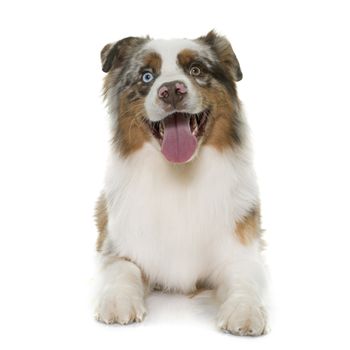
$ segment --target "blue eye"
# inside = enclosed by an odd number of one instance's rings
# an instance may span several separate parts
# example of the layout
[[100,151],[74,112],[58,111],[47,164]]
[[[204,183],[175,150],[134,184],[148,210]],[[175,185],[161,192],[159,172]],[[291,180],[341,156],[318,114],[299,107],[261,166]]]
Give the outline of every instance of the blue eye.
[[150,72],[145,72],[144,74],[143,72],[142,79],[144,83],[150,83],[154,78],[153,74]]

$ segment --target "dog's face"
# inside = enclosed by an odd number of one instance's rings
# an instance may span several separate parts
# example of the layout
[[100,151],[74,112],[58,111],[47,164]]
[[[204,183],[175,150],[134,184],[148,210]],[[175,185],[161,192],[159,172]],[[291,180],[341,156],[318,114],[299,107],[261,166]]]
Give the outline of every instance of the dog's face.
[[235,81],[241,80],[242,75],[238,61],[228,41],[224,38],[212,32],[195,40],[152,40],[148,38],[129,37],[115,43],[106,45],[101,53],[103,71],[108,73],[105,80],[104,90],[111,113],[116,122],[114,139],[122,155],[126,156],[138,149],[146,142],[151,142],[160,150],[168,161],[176,163],[183,163],[193,160],[202,144],[209,144],[219,149],[232,146],[240,142],[239,102],[236,93]]

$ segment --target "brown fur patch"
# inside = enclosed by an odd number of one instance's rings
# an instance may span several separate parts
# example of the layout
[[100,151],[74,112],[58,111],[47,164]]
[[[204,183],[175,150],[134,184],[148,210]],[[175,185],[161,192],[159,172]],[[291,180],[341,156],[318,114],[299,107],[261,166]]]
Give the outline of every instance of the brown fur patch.
[[179,53],[177,57],[178,59],[178,63],[183,67],[189,67],[191,63],[197,59],[198,57],[198,52],[195,51],[190,49],[184,49]]
[[107,231],[108,215],[107,210],[106,201],[104,193],[103,194],[102,192],[97,201],[95,209],[95,215],[96,223],[99,233],[98,238],[96,244],[96,248],[97,252],[102,250],[103,243],[106,237]]
[[201,94],[205,102],[205,106],[209,106],[210,110],[209,119],[205,136],[203,140],[203,144],[208,144],[213,146],[220,151],[222,151],[228,147],[233,147],[240,144],[242,140],[241,131],[241,125],[239,111],[239,105],[236,99],[229,95],[225,88],[217,83],[213,83],[211,88],[202,89]]
[[143,61],[144,63],[144,69],[148,69],[150,68],[155,74],[159,74],[161,69],[161,62],[162,64],[161,58],[159,54],[155,52],[151,52],[147,54],[146,54]]
[[113,143],[117,146],[120,153],[123,157],[126,157],[142,147],[143,144],[150,139],[151,135],[149,130],[143,119],[146,114],[144,107],[144,96],[131,103],[128,97],[133,88],[130,88],[119,95],[118,114],[118,127],[115,132],[113,139]]
[[[242,139],[240,112],[240,104],[237,96],[235,83],[231,74],[228,70],[229,68],[224,65],[219,65],[214,62],[210,62],[204,57],[200,57],[199,53],[193,50],[185,49],[180,52],[177,57],[179,63],[192,81],[199,94],[203,98],[203,107],[210,110],[209,118],[205,133],[203,136],[203,144],[209,144],[221,151],[228,147],[232,147],[241,143]],[[198,66],[201,71],[200,75],[195,77],[189,75],[189,70],[192,65]]]
[[237,222],[235,232],[236,235],[242,244],[247,245],[257,239],[261,239],[260,212],[259,208],[255,208],[248,213],[240,222]]
[[[139,75],[132,81],[127,82],[125,86],[118,93],[118,109],[113,117],[117,119],[118,128],[114,130],[113,142],[122,156],[126,157],[142,147],[143,143],[150,140],[151,134],[149,128],[146,124],[144,119],[147,114],[144,107],[145,99],[152,85],[143,83],[141,79],[143,71],[147,70],[151,71],[156,76],[160,73],[161,65],[161,56],[155,52],[148,52],[142,59]],[[118,82],[120,72],[115,70],[108,73],[104,82],[104,92],[105,96],[110,88],[114,87]]]

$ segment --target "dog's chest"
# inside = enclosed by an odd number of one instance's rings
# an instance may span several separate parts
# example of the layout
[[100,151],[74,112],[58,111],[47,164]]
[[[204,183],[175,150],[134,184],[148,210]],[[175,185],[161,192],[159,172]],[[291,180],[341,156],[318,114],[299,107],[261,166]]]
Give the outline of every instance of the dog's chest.
[[129,162],[115,164],[116,168],[110,168],[106,191],[109,207],[108,241],[115,253],[130,258],[141,266],[152,282],[161,284],[170,288],[185,290],[191,290],[198,279],[204,278],[217,258],[225,253],[226,242],[233,234],[235,220],[242,216],[251,203],[249,191],[244,195],[245,184],[240,182],[241,172],[234,169],[233,164],[218,153],[211,150],[203,150],[195,163],[180,167],[169,164],[151,151],[146,149]]

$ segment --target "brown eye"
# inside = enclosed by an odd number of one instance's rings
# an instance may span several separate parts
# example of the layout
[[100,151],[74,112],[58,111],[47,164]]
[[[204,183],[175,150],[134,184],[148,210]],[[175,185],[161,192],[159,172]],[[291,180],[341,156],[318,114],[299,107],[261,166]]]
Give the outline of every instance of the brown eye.
[[192,76],[199,76],[201,72],[200,68],[196,66],[193,66],[192,68],[191,66],[190,73]]

